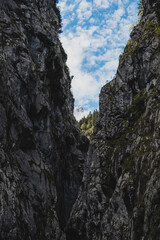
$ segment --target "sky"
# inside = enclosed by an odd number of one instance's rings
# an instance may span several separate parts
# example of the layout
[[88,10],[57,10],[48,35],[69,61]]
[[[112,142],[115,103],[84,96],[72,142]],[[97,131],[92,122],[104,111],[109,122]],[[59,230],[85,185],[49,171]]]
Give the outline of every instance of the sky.
[[75,113],[75,117],[79,120],[82,117],[88,115],[89,112],[99,108],[99,95],[101,87],[107,82],[113,79],[115,75],[118,66],[119,56],[122,52],[129,38],[131,25],[137,23],[138,19],[137,12],[138,14],[138,6],[139,0],[72,0],[59,0],[58,5],[60,9],[62,18],[62,29],[63,33],[60,34],[60,39],[68,56],[67,64],[70,70],[70,74],[75,77],[72,80],[72,90],[75,101],[75,107],[82,106],[85,112],[79,114]]

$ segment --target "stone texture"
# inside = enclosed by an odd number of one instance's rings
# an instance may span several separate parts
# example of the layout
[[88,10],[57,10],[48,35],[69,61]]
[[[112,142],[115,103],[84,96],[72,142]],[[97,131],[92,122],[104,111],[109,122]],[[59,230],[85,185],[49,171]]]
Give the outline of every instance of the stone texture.
[[77,197],[79,187],[81,183],[84,161],[88,147],[88,141],[86,137],[81,134],[72,113],[73,111],[73,98],[70,88],[71,80],[69,75],[69,71],[65,63],[67,58],[59,40],[58,32],[59,30],[59,14],[54,1],[12,0],[4,1],[0,0],[0,239],[6,240],[35,239],[66,239],[65,235],[63,230],[70,213],[73,204]]
[[[160,70],[159,66],[160,60],[160,31],[159,17],[160,11],[160,1],[153,1],[143,0],[144,8],[143,14],[138,25],[134,27],[127,45],[122,56],[121,55],[116,77],[102,88],[100,95],[100,109],[99,118],[95,130],[94,139],[89,149],[88,156],[85,166],[82,184],[78,197],[73,207],[68,225],[68,239],[72,240],[76,239],[95,240],[158,240],[160,235],[160,193],[160,170],[159,166],[160,146],[159,136],[160,112],[159,108],[160,74]],[[76,233],[77,238],[73,237]]]
[[60,17],[54,0],[11,0],[5,1],[0,0],[0,161],[0,239],[5,240],[117,240],[159,240],[160,232],[160,136],[160,67],[160,1],[143,0],[144,10],[139,23],[134,28],[120,61],[116,76],[113,80],[102,88],[100,95],[100,111],[94,134],[94,138],[88,150],[88,140],[80,131],[73,116],[73,97],[70,90],[71,80],[68,69],[65,63],[67,57],[60,43],[58,34],[60,25]]

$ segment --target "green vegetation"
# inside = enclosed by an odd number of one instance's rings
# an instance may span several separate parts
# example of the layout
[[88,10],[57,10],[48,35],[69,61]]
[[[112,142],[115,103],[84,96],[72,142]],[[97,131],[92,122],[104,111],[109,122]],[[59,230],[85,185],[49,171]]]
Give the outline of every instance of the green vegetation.
[[143,14],[143,7],[142,0],[140,0],[139,4],[138,5],[138,10],[139,10],[138,14],[139,16]]
[[160,36],[160,28],[158,24],[159,23],[152,22],[148,22],[144,27],[141,35],[136,39],[135,40],[129,39],[127,44],[125,48],[123,53],[120,55],[120,59],[123,59],[128,56],[134,54],[137,49],[139,48],[140,44],[146,40],[147,39],[153,39],[151,38],[155,37],[159,38]]
[[92,114],[91,111],[87,117],[84,117],[79,121],[79,125],[82,131],[83,132],[90,138],[92,138],[93,137],[94,127],[95,126],[98,114],[98,110],[95,110]]
[[[106,145],[111,147],[111,151],[114,151],[114,155],[113,159],[115,159],[119,158],[119,156],[123,155],[126,150],[127,146],[130,146],[135,145],[134,151],[129,154],[125,154],[123,159],[121,159],[122,169],[122,173],[129,173],[131,178],[131,179],[135,181],[135,165],[136,159],[140,159],[145,155],[147,159],[148,154],[151,150],[150,149],[150,141],[148,140],[152,139],[152,133],[148,129],[149,133],[143,130],[145,129],[139,130],[140,123],[143,127],[143,125],[142,121],[145,121],[144,125],[146,126],[146,122],[148,122],[145,115],[145,119],[143,113],[145,112],[146,106],[145,108],[147,96],[146,90],[145,88],[141,90],[137,92],[137,93],[134,97],[132,103],[128,108],[126,127],[122,133],[118,135],[114,138],[108,139],[106,139]],[[143,142],[142,146],[140,148],[139,143],[136,143],[135,139],[133,136],[138,133],[142,138],[141,142]]]
[[[160,27],[158,23],[156,22],[151,22],[149,21],[145,24],[141,22],[140,23],[140,18],[136,25],[132,25],[131,27],[131,31],[135,26],[139,26],[142,28],[142,32],[141,35],[138,36],[137,39],[129,39],[129,40],[125,48],[123,53],[120,55],[120,59],[124,59],[126,57],[130,55],[133,55],[137,49],[138,49],[141,44],[142,43],[146,40],[151,39],[154,37],[160,38]],[[142,0],[140,0],[139,4],[138,5],[138,11],[139,9],[138,15],[141,16],[143,13],[143,7]],[[159,19],[160,19],[160,3],[159,5],[157,4],[155,10]]]
[[130,30],[133,30],[135,26],[137,26],[139,24],[140,20],[140,18],[143,14],[143,10],[144,10],[142,2],[142,0],[140,0],[140,2],[138,4],[138,14],[139,18],[136,24],[132,24],[130,28]]
[[132,121],[133,123],[140,118],[140,117],[143,113],[145,109],[145,105],[146,93],[146,89],[143,89],[139,91],[135,96],[133,100],[132,105],[129,106],[129,113],[130,113],[132,117]]
[[126,46],[124,50],[125,55],[129,55],[134,53],[136,50],[139,44],[139,42],[137,41],[132,41],[131,37],[128,41]]
[[148,22],[145,27],[145,30],[149,31],[150,33],[154,34],[154,36],[160,37],[160,28],[157,23],[153,22]]

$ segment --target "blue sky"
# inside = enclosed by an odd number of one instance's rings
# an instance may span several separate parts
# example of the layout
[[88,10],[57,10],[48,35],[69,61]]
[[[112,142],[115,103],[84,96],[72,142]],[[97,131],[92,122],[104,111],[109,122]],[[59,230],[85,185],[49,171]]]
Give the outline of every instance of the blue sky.
[[[137,8],[139,0],[132,1],[132,0],[60,0],[58,5],[61,11],[63,29],[62,27],[63,32],[60,36],[61,41],[68,56],[67,64],[70,68],[70,72],[74,77],[72,81],[72,90],[75,100],[75,106],[82,106],[85,110],[83,115],[87,115],[91,111],[98,109],[99,103],[99,95],[101,87],[109,80],[113,79],[117,69],[119,56],[123,51],[123,49],[129,39],[130,29],[131,25],[136,23],[138,18],[137,14],[138,10]],[[82,117],[81,115],[75,117],[78,119]]]

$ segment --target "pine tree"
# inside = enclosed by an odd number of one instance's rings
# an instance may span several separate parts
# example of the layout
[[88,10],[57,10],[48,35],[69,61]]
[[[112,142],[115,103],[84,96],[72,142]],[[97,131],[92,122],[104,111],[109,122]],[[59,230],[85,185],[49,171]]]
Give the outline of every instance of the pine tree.
[[84,117],[78,122],[80,127],[82,131],[83,132],[90,138],[94,137],[93,136],[94,128],[95,127],[98,114],[98,110],[94,110],[96,111],[93,111],[93,113],[90,112],[87,117]]

